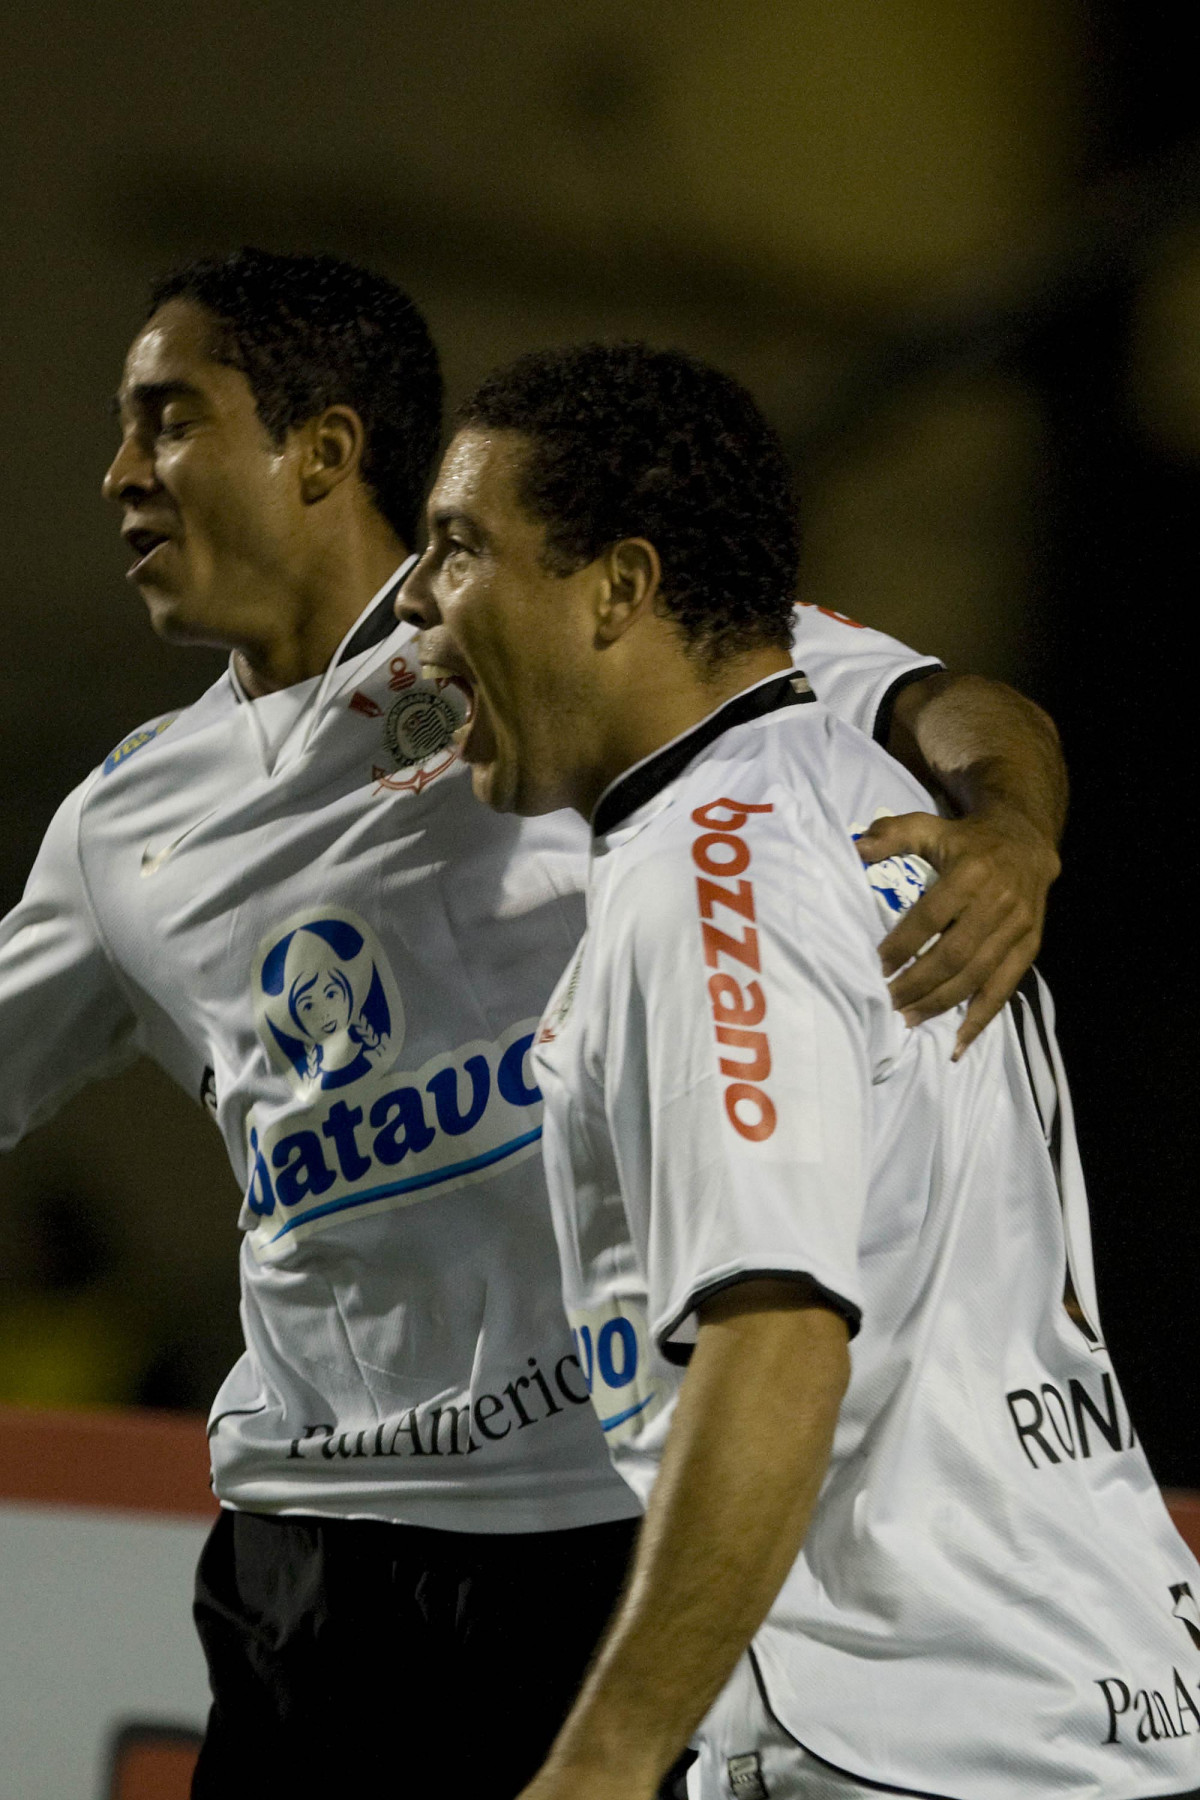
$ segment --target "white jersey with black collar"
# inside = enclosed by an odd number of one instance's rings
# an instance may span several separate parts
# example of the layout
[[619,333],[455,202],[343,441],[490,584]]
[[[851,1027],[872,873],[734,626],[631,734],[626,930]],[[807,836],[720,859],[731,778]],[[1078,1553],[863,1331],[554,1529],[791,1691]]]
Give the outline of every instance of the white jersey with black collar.
[[898,766],[815,702],[800,678],[783,674],[753,688],[615,783],[597,807],[586,937],[553,996],[535,1040],[534,1071],[544,1094],[548,1181],[577,1353],[615,1463],[644,1502],[655,1477],[704,1298],[760,1275],[813,1282],[852,1330],[852,1375],[812,1530],[749,1653],[769,1709],[810,1753],[868,1783],[959,1800],[1185,1794],[1200,1787],[1200,1570],[1171,1525],[1131,1426],[1097,1323],[1086,1205],[1048,992],[1036,976],[958,1064],[951,1063],[956,1013],[909,1033],[889,1004],[876,946],[932,873],[914,857],[862,868],[852,839],[878,815],[928,807],[928,797]]
[[[573,814],[528,821],[498,816],[476,802],[452,743],[453,695],[421,681],[410,631],[391,616],[395,579],[375,597],[323,676],[249,703],[229,671],[194,705],[133,732],[65,803],[52,823],[22,902],[0,927],[0,1145],[14,1142],[86,1081],[144,1052],[214,1111],[242,1192],[242,1306],[247,1348],[215,1401],[211,1426],[215,1489],[224,1504],[261,1510],[373,1517],[473,1532],[553,1529],[634,1514],[637,1504],[610,1466],[565,1325],[540,1161],[541,1103],[528,1052],[538,1017],[582,930],[588,837]],[[798,629],[803,651],[868,729],[894,684],[932,666],[892,641],[812,612]]]

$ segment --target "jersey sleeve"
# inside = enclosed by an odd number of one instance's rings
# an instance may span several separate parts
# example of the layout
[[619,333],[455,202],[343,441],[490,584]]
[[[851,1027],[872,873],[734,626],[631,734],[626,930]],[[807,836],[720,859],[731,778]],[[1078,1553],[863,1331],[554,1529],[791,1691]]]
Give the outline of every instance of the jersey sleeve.
[[[862,904],[857,893],[838,906],[836,888],[862,878],[806,847],[803,857],[770,806],[744,818],[741,830],[712,830],[721,803],[693,827],[692,842],[661,849],[611,896],[622,920],[615,934],[606,1109],[633,1241],[642,1246],[651,1333],[665,1356],[682,1361],[694,1336],[696,1306],[726,1286],[759,1276],[807,1278],[856,1331],[862,1306],[856,1247],[866,1193],[872,1062],[869,939],[844,923]],[[737,873],[734,879],[715,872],[723,862]]]
[[792,660],[808,677],[819,699],[841,718],[886,747],[895,698],[908,683],[939,671],[945,666],[936,658],[920,655],[897,640],[840,614],[803,602],[794,609]]
[[134,1058],[136,1021],[109,962],[94,921],[79,860],[78,836],[80,812],[88,783],[68,797],[50,824],[21,901],[0,924],[0,1040],[3,1074],[0,1083],[0,1148],[8,1148],[49,1116],[88,1080],[116,1070]]

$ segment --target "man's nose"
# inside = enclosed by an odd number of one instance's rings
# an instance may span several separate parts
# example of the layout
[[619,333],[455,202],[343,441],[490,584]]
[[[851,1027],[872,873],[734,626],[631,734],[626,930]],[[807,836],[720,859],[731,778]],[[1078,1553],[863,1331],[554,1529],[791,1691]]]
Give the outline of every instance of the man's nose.
[[431,587],[432,555],[428,548],[401,587],[394,603],[394,611],[399,621],[421,628],[428,628],[440,622],[440,613]]
[[102,495],[105,500],[117,503],[129,503],[152,491],[156,484],[152,459],[132,435],[123,440],[102,481]]

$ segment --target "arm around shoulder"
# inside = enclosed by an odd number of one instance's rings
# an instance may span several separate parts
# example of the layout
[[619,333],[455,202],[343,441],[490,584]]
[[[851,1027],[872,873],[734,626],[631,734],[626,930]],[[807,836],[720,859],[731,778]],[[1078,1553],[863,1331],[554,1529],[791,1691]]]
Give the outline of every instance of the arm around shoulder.
[[917,853],[935,866],[941,879],[884,940],[880,954],[895,1005],[911,1026],[966,1001],[971,1002],[958,1035],[957,1057],[1003,1006],[1031,964],[1039,948],[1049,889],[1061,869],[1058,848],[1067,808],[1067,774],[1057,731],[1047,713],[1010,687],[982,676],[939,673],[909,684],[897,697],[886,748],[960,815],[951,819],[920,812],[881,820],[858,842],[865,863],[904,853]]
[[944,795],[960,814],[976,816],[1002,811],[1020,815],[1040,838],[1056,846],[1061,837],[1067,811],[1068,779],[1057,727],[1047,713],[1012,687],[986,677],[942,671],[910,683],[896,696],[886,748],[927,786]]

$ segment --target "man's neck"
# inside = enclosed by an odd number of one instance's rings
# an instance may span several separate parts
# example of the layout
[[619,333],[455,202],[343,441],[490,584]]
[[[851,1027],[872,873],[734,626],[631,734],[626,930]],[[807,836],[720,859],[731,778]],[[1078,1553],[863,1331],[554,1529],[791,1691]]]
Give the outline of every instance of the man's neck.
[[738,694],[765,679],[792,668],[790,656],[780,649],[762,648],[729,659],[709,670],[677,655],[662,659],[654,676],[644,675],[625,694],[621,707],[610,710],[604,752],[595,770],[590,773],[573,803],[586,819],[590,818],[603,791],[629,769],[695,727]]
[[288,602],[271,611],[270,630],[234,646],[234,660],[238,678],[248,697],[252,700],[323,674],[337,648],[374,596],[388,583],[408,554],[400,540],[390,537],[385,543],[359,547],[359,555],[339,558],[337,567],[316,571],[311,581],[288,596]]

